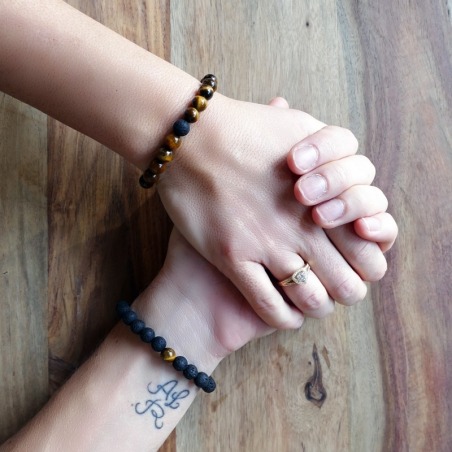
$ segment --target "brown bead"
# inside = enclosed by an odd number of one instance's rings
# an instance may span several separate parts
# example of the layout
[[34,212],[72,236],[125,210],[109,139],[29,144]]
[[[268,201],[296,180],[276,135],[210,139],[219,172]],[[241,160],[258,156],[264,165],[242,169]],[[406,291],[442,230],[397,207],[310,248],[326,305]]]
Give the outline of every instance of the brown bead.
[[154,171],[149,168],[144,171],[144,172],[139,181],[141,186],[144,188],[151,188],[158,180],[158,174]]
[[173,160],[174,156],[172,151],[168,149],[164,148],[160,148],[157,154],[156,158],[160,161],[164,163],[166,162],[170,162]]
[[218,85],[216,79],[208,78],[206,78],[202,80],[202,84],[204,85],[208,85],[212,87],[215,93],[217,91],[217,87]]
[[165,137],[164,142],[165,146],[169,149],[174,150],[179,148],[182,142],[181,138],[174,135],[175,134],[169,134]]
[[203,97],[198,95],[196,96],[195,96],[192,102],[193,107],[197,109],[199,112],[204,111],[207,107],[207,100]]
[[185,111],[184,118],[187,122],[192,123],[196,122],[199,118],[199,112],[196,108],[190,107]]
[[201,80],[201,84],[203,84],[204,80],[210,79],[214,79],[212,80],[217,81],[217,77],[213,74],[206,74]]
[[162,162],[157,159],[154,159],[151,164],[150,166],[150,170],[157,174],[160,174],[163,173],[166,169],[167,162]]
[[214,93],[214,89],[209,85],[202,85],[199,90],[199,94],[207,100],[208,100],[212,98]]
[[161,357],[162,357],[164,361],[171,362],[173,362],[177,356],[175,351],[173,349],[169,348],[165,348],[161,353]]

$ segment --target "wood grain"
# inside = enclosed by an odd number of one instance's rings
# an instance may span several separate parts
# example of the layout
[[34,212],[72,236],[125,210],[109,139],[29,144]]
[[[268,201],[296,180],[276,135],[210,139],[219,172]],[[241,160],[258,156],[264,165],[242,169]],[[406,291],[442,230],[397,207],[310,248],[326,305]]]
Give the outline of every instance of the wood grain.
[[[365,0],[236,1],[212,0],[145,1],[71,0],[71,5],[197,77],[211,71],[219,75],[223,94],[244,100],[266,102],[275,95],[285,96],[294,108],[304,109],[325,122],[350,127],[360,139],[361,149],[377,165],[377,184],[385,191],[401,230],[398,242],[388,255],[389,272],[380,283],[371,285],[366,301],[352,308],[338,307],[334,316],[320,321],[308,320],[300,331],[278,333],[250,344],[223,362],[215,372],[219,390],[214,395],[200,396],[161,450],[174,451],[448,451],[452,450],[452,309],[451,305],[452,281],[452,25],[450,1],[394,0],[388,3]],[[136,170],[93,141],[9,97],[0,96],[0,194],[2,213],[0,220],[0,278],[2,292],[0,326],[0,442],[18,429],[96,346],[114,322],[112,306],[119,297],[132,298],[156,274],[164,258],[170,225],[158,199],[136,189]],[[305,386],[314,379],[327,395],[322,405],[306,399]]]
[[0,204],[1,208],[0,223],[0,285],[1,289],[0,344],[0,443],[21,427],[42,405],[48,397],[47,301],[47,245],[46,152],[46,116],[36,110],[0,93]]
[[[339,309],[332,320],[308,322],[298,334],[286,333],[254,343],[222,364],[216,375],[221,384],[216,397],[200,399],[177,432],[179,450],[419,450],[449,450],[451,446],[450,423],[451,339],[446,326],[450,323],[450,292],[451,186],[451,102],[452,84],[450,19],[443,3],[428,8],[426,3],[398,1],[376,5],[372,2],[246,2],[236,3],[201,1],[176,3],[172,9],[172,61],[191,73],[210,71],[220,74],[224,93],[241,99],[263,102],[277,93],[286,97],[291,105],[304,109],[327,122],[351,127],[362,143],[362,152],[370,156],[378,168],[377,184],[390,196],[392,211],[402,226],[400,242],[389,255],[390,274],[371,289],[367,302],[346,311]],[[306,400],[302,389],[311,376],[313,343],[326,354],[320,355],[327,398],[320,409]],[[196,40],[193,46],[180,46],[201,30],[213,39]]]

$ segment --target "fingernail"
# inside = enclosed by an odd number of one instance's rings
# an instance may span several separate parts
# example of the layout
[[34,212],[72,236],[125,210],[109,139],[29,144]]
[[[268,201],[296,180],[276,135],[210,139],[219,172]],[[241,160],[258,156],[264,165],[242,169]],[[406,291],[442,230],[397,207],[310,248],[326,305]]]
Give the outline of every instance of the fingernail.
[[362,220],[365,224],[369,232],[376,232],[381,230],[381,223],[379,219],[377,218],[372,217],[368,217],[366,218],[362,218]]
[[304,145],[295,149],[293,156],[295,165],[299,170],[304,172],[313,168],[316,164],[318,160],[319,156],[318,149],[311,145]]
[[334,221],[340,218],[344,213],[345,209],[345,205],[343,201],[338,199],[333,199],[317,207],[317,211],[324,221],[329,223]]
[[310,201],[314,201],[318,199],[327,192],[327,183],[326,179],[322,176],[318,174],[313,175],[308,177],[300,180],[299,184],[299,188],[304,198]]

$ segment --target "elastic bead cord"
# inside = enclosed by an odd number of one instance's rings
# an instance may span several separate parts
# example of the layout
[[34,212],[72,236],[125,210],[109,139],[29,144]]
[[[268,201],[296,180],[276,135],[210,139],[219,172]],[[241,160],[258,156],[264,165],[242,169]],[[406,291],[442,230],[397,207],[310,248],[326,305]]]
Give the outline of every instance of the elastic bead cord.
[[120,301],[116,307],[116,312],[124,323],[129,326],[132,332],[140,336],[141,340],[146,343],[151,345],[151,347],[155,352],[159,353],[163,360],[172,364],[174,369],[182,373],[186,379],[193,380],[195,385],[207,393],[213,392],[216,388],[216,384],[214,379],[203,372],[199,372],[196,366],[188,363],[187,359],[183,356],[177,356],[176,352],[171,348],[167,347],[166,340],[160,336],[155,336],[154,330],[146,326],[144,321],[138,319],[136,312],[132,310],[129,304],[125,301]]
[[201,85],[190,106],[185,111],[182,119],[177,120],[173,125],[172,132],[165,137],[162,147],[158,151],[148,168],[143,173],[139,180],[141,187],[148,189],[154,186],[158,181],[160,176],[166,169],[168,163],[172,161],[174,156],[173,153],[180,147],[182,142],[181,137],[188,135],[190,131],[190,124],[194,123],[199,120],[200,113],[206,109],[209,101],[217,89],[217,77],[212,74],[208,74],[201,79]]

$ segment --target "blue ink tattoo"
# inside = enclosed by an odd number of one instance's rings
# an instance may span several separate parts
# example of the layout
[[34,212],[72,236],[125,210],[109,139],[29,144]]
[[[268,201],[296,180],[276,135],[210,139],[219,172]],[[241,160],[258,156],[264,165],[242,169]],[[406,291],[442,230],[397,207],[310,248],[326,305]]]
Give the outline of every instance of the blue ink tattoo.
[[135,412],[141,416],[147,412],[154,418],[154,424],[155,428],[160,429],[163,427],[163,423],[162,419],[165,415],[165,408],[177,409],[180,405],[180,400],[185,398],[190,394],[189,390],[185,389],[178,392],[175,389],[178,384],[178,380],[171,380],[162,385],[157,385],[154,391],[151,386],[152,382],[147,385],[147,390],[152,397],[143,403],[139,402],[135,404]]

